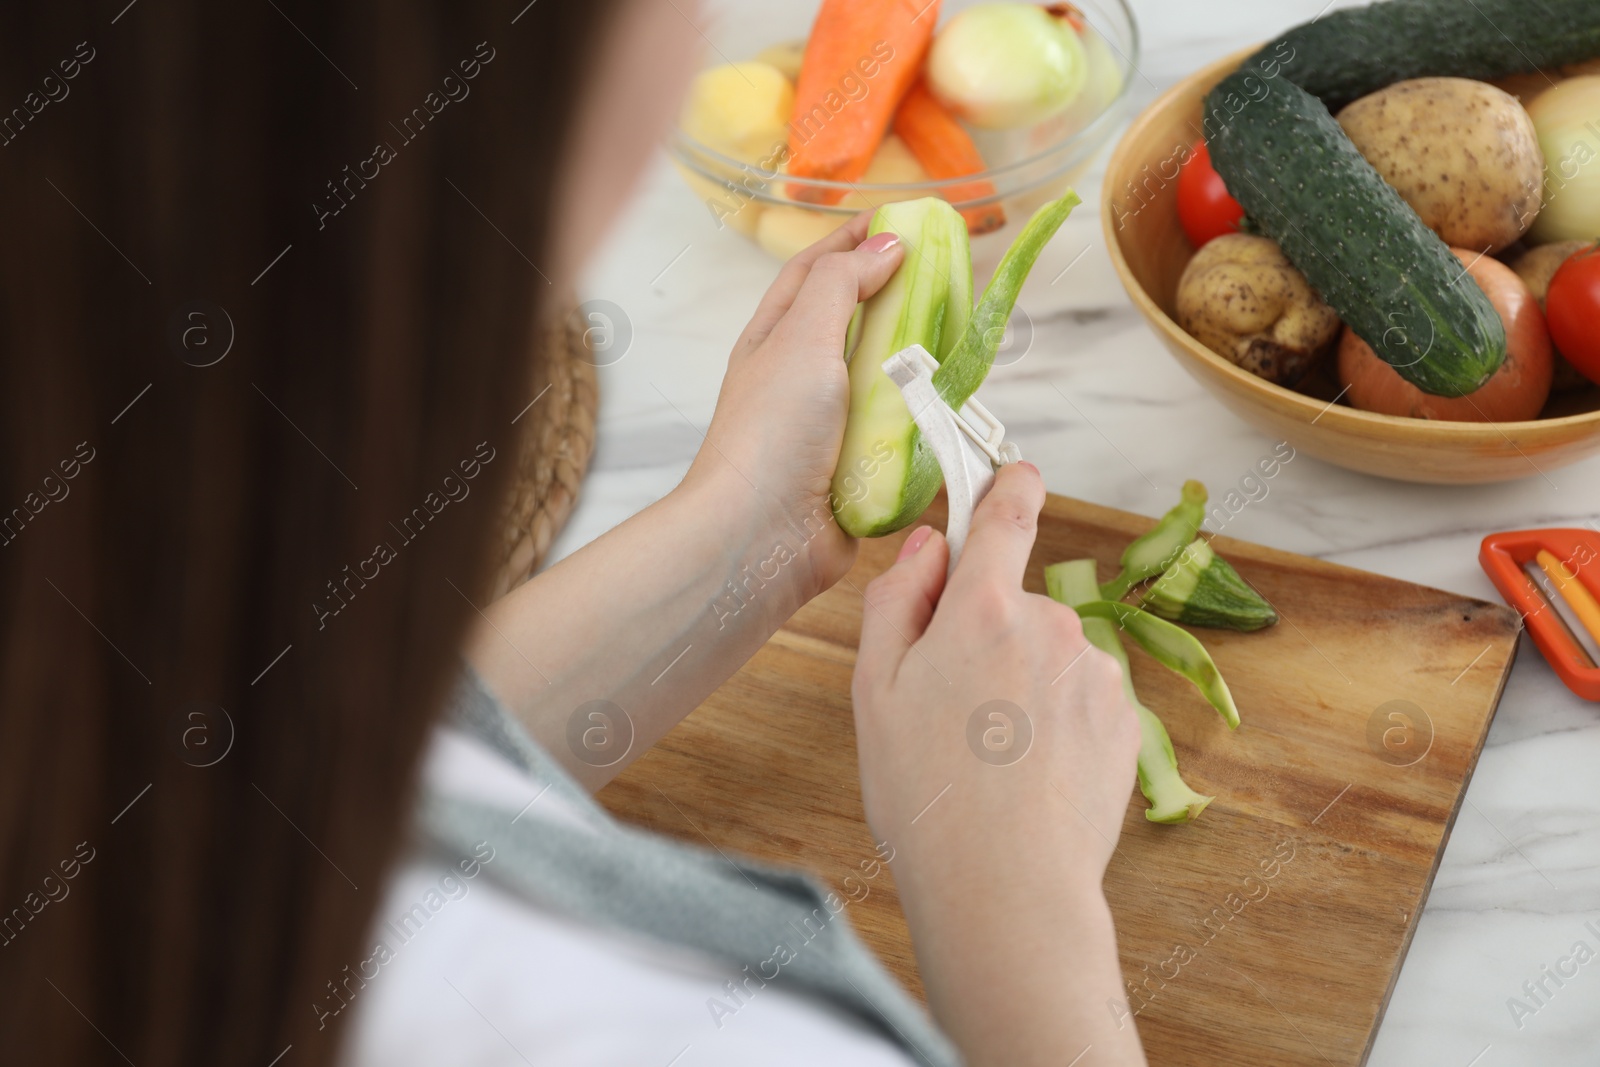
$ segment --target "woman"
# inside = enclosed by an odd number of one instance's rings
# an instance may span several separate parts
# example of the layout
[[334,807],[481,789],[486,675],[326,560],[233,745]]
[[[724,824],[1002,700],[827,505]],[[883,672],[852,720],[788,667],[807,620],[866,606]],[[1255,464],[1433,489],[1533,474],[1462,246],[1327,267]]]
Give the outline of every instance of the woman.
[[[785,266],[735,347],[707,439],[681,486],[634,518],[483,611],[489,549],[538,316],[581,269],[668,124],[701,42],[687,4],[558,0],[469,11],[425,1],[239,6],[175,0],[110,11],[41,4],[8,15],[0,46],[13,113],[4,126],[3,507],[4,668],[0,701],[0,1038],[18,1062],[175,1064],[482,1063],[1140,1063],[1101,882],[1131,787],[1137,728],[1110,660],[1085,644],[1073,613],[1019,587],[1044,489],[1029,465],[1002,469],[949,582],[942,537],[919,529],[893,568],[869,587],[854,690],[863,793],[873,832],[888,848],[930,999],[928,1023],[836,923],[767,982],[733,965],[814,883],[609,825],[585,795],[615,775],[566,741],[574,714],[600,700],[627,711],[640,753],[732,672],[799,606],[845,574],[856,547],[829,523],[748,607],[731,616],[706,609],[742,565],[768,554],[773,530],[823,515],[847,400],[839,353],[849,313],[911,253],[854,222]],[[963,738],[971,709],[994,698],[1025,708],[1036,734],[1028,757],[1003,770],[974,759]],[[425,505],[425,528],[392,526]]]

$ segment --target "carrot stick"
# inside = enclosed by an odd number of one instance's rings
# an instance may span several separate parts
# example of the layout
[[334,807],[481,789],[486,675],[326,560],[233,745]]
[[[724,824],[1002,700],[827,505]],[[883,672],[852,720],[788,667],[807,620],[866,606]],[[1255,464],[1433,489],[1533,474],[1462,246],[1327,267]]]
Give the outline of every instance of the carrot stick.
[[[902,98],[916,80],[938,19],[940,0],[823,0],[804,52],[790,125],[788,171],[793,176],[852,182],[864,174]],[[793,199],[825,204],[838,203],[846,190],[820,190],[792,184],[787,187]]]
[[[951,113],[932,94],[920,80],[906,95],[894,117],[893,129],[933,179],[942,180],[982,172],[986,166],[970,137]],[[982,235],[1005,225],[1005,214],[998,201],[960,209],[971,235]],[[945,187],[945,197],[953,202],[995,196],[996,190],[992,183],[982,180]]]
[[1600,603],[1578,578],[1553,554],[1541,548],[1536,555],[1536,561],[1549,577],[1575,614],[1596,641],[1600,643]]

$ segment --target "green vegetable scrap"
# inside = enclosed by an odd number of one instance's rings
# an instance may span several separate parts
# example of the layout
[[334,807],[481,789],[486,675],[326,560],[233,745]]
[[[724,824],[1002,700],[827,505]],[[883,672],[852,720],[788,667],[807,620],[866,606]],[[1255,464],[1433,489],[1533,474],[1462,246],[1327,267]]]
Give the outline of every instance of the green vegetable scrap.
[[1180,502],[1165,514],[1154,528],[1128,545],[1121,557],[1121,574],[1101,587],[1101,600],[1120,601],[1134,585],[1162,572],[1195,538],[1205,518],[1205,507],[1208,498],[1205,486],[1198,481],[1190,480],[1184,483]]
[[1275,624],[1279,617],[1272,606],[1202,539],[1196,539],[1141,596],[1140,606],[1161,618],[1193,625],[1250,632]]
[[1232,728],[1239,726],[1239,714],[1227,685],[1209,654],[1199,640],[1179,626],[1132,606],[1120,602],[1099,600],[1073,605],[1081,617],[1105,619],[1114,622],[1160,663],[1191,681]]
[[[1121,667],[1124,692],[1137,713],[1141,732],[1137,769],[1140,790],[1151,805],[1145,813],[1148,821],[1166,824],[1189,822],[1197,818],[1214,798],[1194,791],[1181,777],[1170,738],[1160,719],[1139,701],[1132,686],[1130,665],[1114,622],[1091,616],[1082,618],[1084,635],[1089,642],[1115,658]],[[1101,595],[1096,580],[1096,565],[1093,560],[1085,559],[1054,564],[1046,568],[1045,576],[1048,593],[1053,599],[1072,607],[1093,602]]]

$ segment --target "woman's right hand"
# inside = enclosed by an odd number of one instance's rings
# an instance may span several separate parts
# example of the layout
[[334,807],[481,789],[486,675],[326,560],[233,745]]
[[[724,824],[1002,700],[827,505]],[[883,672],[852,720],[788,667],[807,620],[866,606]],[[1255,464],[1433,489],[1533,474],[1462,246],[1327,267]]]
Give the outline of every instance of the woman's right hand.
[[864,802],[873,833],[893,850],[892,866],[934,1012],[972,1064],[1068,1062],[1090,1045],[1081,1064],[1144,1062],[1127,1012],[1111,923],[1100,886],[1132,791],[1140,731],[1114,659],[1087,643],[1075,611],[1021,587],[1045,493],[1038,472],[1029,464],[1008,464],[978,508],[963,556],[946,583],[948,545],[930,528],[913,532],[896,564],[868,586],[853,693]]

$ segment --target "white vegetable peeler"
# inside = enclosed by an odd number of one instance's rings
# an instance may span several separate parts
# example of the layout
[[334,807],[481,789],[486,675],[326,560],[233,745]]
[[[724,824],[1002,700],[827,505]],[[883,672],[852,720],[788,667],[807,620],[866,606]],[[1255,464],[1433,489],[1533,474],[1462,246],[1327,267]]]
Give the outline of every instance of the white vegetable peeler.
[[897,385],[921,434],[941,467],[948,496],[946,539],[949,547],[949,572],[953,572],[968,533],[975,508],[993,484],[997,466],[1022,459],[1017,445],[1004,441],[1005,427],[973,396],[956,412],[945,403],[931,382],[939,363],[920,344],[913,344],[891,355],[882,365],[886,375]]

